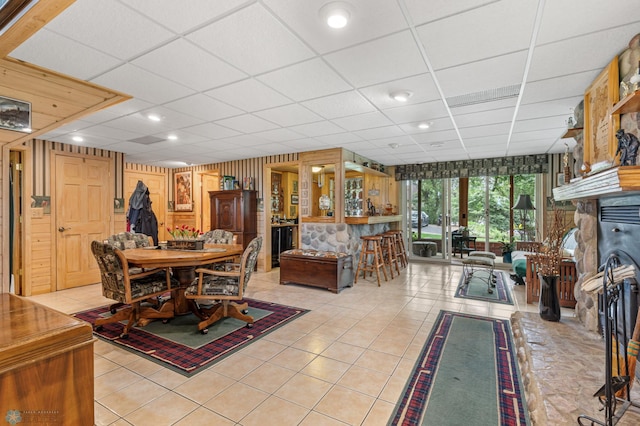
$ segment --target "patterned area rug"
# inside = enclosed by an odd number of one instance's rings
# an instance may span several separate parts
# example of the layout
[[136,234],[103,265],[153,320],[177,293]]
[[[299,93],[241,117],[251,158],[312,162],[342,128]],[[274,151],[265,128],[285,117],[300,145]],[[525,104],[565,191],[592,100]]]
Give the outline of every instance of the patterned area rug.
[[476,299],[496,303],[508,304],[512,305],[514,304],[509,290],[506,284],[506,279],[504,273],[499,271],[493,271],[496,278],[495,287],[492,287],[492,293],[488,292],[487,280],[489,271],[481,269],[474,272],[468,284],[465,285],[462,278],[456,292],[455,297]]
[[[166,324],[156,320],[144,327],[133,327],[126,339],[120,338],[124,325],[120,323],[106,324],[101,331],[93,331],[99,338],[122,347],[167,367],[186,376],[190,376],[213,363],[218,361],[308,312],[302,309],[250,299],[244,299],[249,305],[249,315],[253,316],[255,321],[253,328],[247,328],[245,323],[233,318],[225,318],[210,326],[207,334],[203,335],[197,330],[198,318],[192,314],[176,317]],[[97,317],[110,315],[108,306],[77,313],[73,315],[92,324]]]
[[529,425],[529,418],[513,344],[509,321],[445,311],[441,311],[414,368],[413,372],[390,420],[389,425]]

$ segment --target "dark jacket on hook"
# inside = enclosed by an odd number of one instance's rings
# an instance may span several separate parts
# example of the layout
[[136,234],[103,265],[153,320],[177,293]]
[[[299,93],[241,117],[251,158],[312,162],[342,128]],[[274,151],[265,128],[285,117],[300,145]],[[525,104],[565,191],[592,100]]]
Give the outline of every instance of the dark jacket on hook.
[[157,219],[152,209],[148,188],[142,181],[138,181],[136,188],[130,198],[129,203],[129,208],[127,216],[132,232],[142,233],[152,237],[154,245],[158,245],[158,226]]

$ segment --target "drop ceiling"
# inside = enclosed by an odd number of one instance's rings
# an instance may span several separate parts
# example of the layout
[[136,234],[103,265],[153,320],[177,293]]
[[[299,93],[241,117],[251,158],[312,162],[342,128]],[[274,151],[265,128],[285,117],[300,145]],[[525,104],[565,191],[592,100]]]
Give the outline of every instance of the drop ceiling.
[[[573,139],[562,139],[568,120],[589,84],[640,29],[640,10],[636,0],[565,0],[561,1],[505,0],[348,0],[352,17],[347,27],[335,31],[322,22],[319,11],[328,1],[302,0],[219,1],[131,0],[78,0],[11,52],[8,56],[130,95],[132,99],[66,124],[39,137],[48,140],[125,152],[127,161],[171,168],[303,151],[342,147],[386,165],[408,164],[529,154],[564,152],[566,144],[573,148]],[[391,98],[390,93],[409,90],[413,95],[403,104]],[[157,114],[161,121],[149,121],[148,114]],[[417,127],[422,121],[431,124],[427,130]]]

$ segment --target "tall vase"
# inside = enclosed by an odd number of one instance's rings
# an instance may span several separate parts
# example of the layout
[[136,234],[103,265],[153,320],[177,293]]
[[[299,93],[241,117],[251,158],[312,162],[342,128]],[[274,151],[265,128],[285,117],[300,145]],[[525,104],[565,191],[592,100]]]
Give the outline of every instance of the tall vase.
[[544,320],[551,321],[560,321],[561,315],[561,311],[559,302],[559,298],[557,290],[557,281],[560,277],[556,275],[546,276],[539,274],[540,289],[539,310],[540,317]]

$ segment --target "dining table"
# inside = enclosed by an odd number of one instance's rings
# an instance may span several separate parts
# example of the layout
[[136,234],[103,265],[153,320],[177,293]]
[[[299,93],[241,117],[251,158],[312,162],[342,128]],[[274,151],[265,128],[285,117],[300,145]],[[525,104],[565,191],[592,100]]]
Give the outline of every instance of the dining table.
[[136,267],[148,269],[170,267],[174,278],[179,282],[179,288],[172,288],[172,299],[161,307],[160,311],[166,311],[172,308],[175,315],[183,315],[193,312],[185,296],[185,289],[195,280],[197,267],[235,259],[243,254],[243,248],[241,244],[205,244],[204,249],[198,250],[174,249],[168,249],[157,247],[146,247],[122,250],[130,267]]

